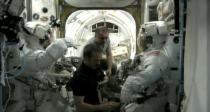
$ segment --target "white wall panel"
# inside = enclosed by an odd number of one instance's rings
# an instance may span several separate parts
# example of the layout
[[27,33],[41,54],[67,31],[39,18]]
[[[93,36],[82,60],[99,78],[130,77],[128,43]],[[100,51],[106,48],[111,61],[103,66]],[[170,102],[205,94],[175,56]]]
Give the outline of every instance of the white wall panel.
[[[40,21],[48,23],[50,22],[50,17],[52,16],[56,17],[56,13],[55,0],[32,0],[32,21]],[[39,14],[39,19],[37,19],[37,20],[33,18],[33,16],[35,13]],[[48,9],[47,13],[45,13],[41,10],[45,7]],[[46,21],[42,21],[41,18],[47,18],[47,19]]]
[[208,80],[210,76],[210,70],[209,72],[210,66],[209,57],[210,52],[209,48],[210,44],[209,37],[209,32],[207,28],[210,24],[209,25],[209,20],[207,20],[207,16],[208,18],[210,11],[206,8],[210,6],[207,3],[208,0],[202,0],[198,1],[194,0],[192,0],[188,2],[187,17],[187,22],[185,46],[184,77],[184,86],[186,98],[183,103],[184,105],[183,112],[209,112],[209,94],[208,94],[210,90],[208,83],[210,80]]

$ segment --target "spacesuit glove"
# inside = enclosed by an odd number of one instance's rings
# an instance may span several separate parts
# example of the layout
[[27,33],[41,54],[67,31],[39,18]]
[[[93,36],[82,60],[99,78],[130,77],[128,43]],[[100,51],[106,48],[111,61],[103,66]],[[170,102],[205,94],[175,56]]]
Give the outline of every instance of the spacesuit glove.
[[66,42],[67,47],[72,47],[76,49],[77,49],[77,45],[78,46],[75,42],[68,40],[65,38],[64,37],[65,44]]

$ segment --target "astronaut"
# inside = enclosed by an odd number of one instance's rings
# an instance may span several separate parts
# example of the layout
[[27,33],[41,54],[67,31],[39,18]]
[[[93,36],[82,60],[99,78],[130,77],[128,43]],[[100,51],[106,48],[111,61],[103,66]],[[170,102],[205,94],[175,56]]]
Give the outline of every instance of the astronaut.
[[[45,102],[54,102],[58,103],[54,100],[58,100],[58,95],[56,94],[51,94],[50,90],[49,92],[48,90],[52,88],[55,84],[50,81],[48,76],[50,75],[49,73],[50,69],[54,62],[64,55],[68,47],[75,47],[72,43],[65,39],[57,39],[50,44],[44,44],[45,41],[49,41],[52,35],[50,31],[50,27],[44,24],[37,22],[29,22],[24,25],[24,26],[21,30],[21,31],[18,35],[20,39],[20,44],[22,44],[22,51],[20,55],[22,60],[26,61],[20,70],[23,70],[21,74],[14,79],[9,81],[15,85],[15,87],[14,92],[12,97],[11,100],[15,102],[16,103],[14,103],[8,107],[7,112],[23,112],[27,110],[31,110],[39,112],[41,112],[43,105],[39,104],[43,102],[42,100],[46,100]],[[52,109],[51,112],[55,111],[56,109],[51,108],[55,107],[53,103],[51,103],[51,107],[48,107]],[[51,98],[57,96],[55,99],[51,99]],[[41,90],[47,90],[43,92],[44,91],[38,92]],[[48,96],[47,98],[45,97]]]
[[169,59],[168,54],[164,47],[167,41],[168,35],[168,28],[165,22],[163,21],[155,21],[153,22],[149,22],[142,25],[139,32],[138,45],[142,47],[142,52],[139,57],[140,61],[141,61],[139,65],[135,67],[133,71],[128,74],[130,74],[127,78],[122,88],[121,93],[121,102],[125,105],[121,108],[127,112],[164,112],[166,108],[165,108],[168,103],[169,85],[168,86],[169,74]]

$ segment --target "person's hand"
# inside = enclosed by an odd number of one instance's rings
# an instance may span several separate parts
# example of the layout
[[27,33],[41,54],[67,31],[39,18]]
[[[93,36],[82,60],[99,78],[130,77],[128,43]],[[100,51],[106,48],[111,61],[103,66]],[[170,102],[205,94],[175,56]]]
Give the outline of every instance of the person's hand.
[[101,85],[107,83],[109,81],[109,77],[107,76],[105,76],[103,81],[101,81],[97,84]]
[[111,69],[107,69],[106,74],[106,76],[110,77],[112,72]]
[[102,106],[101,110],[114,110],[120,107],[120,103],[115,102],[111,101],[109,102],[104,102],[106,103],[102,104]]

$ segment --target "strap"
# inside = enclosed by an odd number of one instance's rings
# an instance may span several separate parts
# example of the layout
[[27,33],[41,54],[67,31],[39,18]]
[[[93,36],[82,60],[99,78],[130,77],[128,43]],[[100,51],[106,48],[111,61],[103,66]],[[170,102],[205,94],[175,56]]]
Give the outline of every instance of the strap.
[[99,85],[98,84],[97,90],[99,102],[101,105],[103,102],[101,92],[101,90],[99,89],[101,89]]

